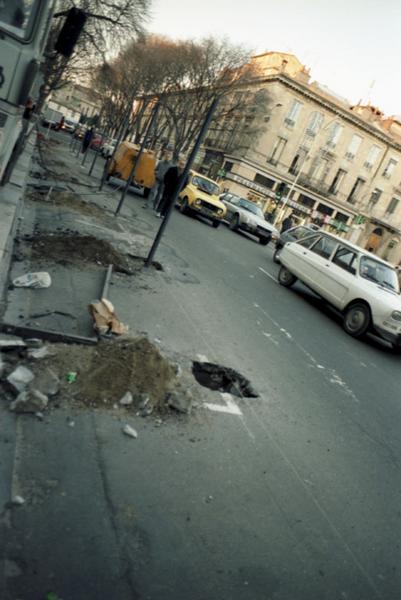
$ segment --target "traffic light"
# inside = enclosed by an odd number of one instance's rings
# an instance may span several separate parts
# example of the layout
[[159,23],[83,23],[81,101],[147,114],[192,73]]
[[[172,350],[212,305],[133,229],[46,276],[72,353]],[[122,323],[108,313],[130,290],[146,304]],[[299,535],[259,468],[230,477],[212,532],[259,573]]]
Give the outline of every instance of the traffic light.
[[71,8],[68,12],[67,17],[62,28],[55,44],[55,50],[60,54],[68,58],[72,55],[75,46],[85,24],[87,17],[86,13],[82,10],[77,8]]
[[288,189],[288,185],[284,182],[280,182],[275,192],[276,197],[277,199],[281,199],[287,193]]

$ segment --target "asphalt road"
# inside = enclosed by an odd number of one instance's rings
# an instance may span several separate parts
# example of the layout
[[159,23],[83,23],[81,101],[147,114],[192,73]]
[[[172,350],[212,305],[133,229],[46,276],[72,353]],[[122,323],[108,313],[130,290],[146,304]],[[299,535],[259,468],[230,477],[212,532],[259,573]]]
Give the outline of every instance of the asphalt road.
[[[143,274],[144,285],[128,290],[116,280],[110,291],[120,317],[135,331],[144,331],[167,347],[192,358],[208,359],[240,370],[260,393],[259,399],[227,399],[216,394],[215,405],[200,405],[190,418],[170,419],[160,428],[145,419],[138,423],[139,439],[131,443],[121,434],[119,422],[102,412],[77,415],[75,428],[69,428],[64,411],[54,412],[48,425],[26,418],[14,425],[5,413],[1,441],[16,427],[16,454],[11,474],[3,459],[1,475],[11,478],[13,489],[30,498],[29,505],[1,515],[3,574],[0,598],[38,600],[51,590],[64,600],[320,600],[396,600],[401,597],[400,548],[400,357],[374,338],[356,342],[342,331],[339,318],[300,284],[290,291],[277,285],[271,246],[263,247],[247,237],[174,212],[157,259],[163,263],[164,272]],[[160,223],[139,198],[129,196],[123,212],[149,240]],[[118,200],[110,191],[110,203]]]

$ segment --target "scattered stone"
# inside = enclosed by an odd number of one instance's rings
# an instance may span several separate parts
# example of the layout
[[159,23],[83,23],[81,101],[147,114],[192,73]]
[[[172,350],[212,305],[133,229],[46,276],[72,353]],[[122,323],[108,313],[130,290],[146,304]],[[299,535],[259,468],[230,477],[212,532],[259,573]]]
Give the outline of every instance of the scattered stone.
[[5,339],[0,339],[0,350],[3,351],[11,350],[15,350],[19,348],[24,348],[26,347],[26,343],[22,340],[15,339],[11,340]]
[[36,359],[40,359],[44,358],[49,355],[49,351],[47,347],[45,346],[41,346],[43,347],[29,349],[28,352],[28,357],[31,358]]
[[145,409],[149,403],[150,399],[148,395],[144,394],[142,394],[139,396],[139,400],[138,407],[141,409]]
[[36,413],[40,412],[47,407],[48,403],[48,398],[38,390],[33,389],[20,392],[16,399],[10,404],[10,410],[14,412],[21,413]]
[[206,503],[208,503],[212,502],[214,498],[212,497],[214,496],[210,495],[205,499]]
[[133,402],[133,397],[131,392],[129,391],[124,394],[124,395],[119,401],[121,405],[123,405],[127,406],[132,404]]
[[44,414],[41,412],[36,412],[35,415],[38,419],[38,420],[43,421],[44,419]]
[[35,379],[35,388],[39,389],[41,392],[47,396],[55,396],[59,392],[60,386],[60,381],[56,374],[55,374],[53,370],[48,367],[42,371],[38,373]]
[[159,425],[160,427],[163,423],[162,419],[158,418],[159,419],[155,419],[155,426],[159,427]]
[[16,506],[20,506],[24,504],[25,503],[25,499],[21,496],[20,495],[16,495],[12,498],[11,503],[12,505]]
[[122,430],[124,434],[131,437],[136,439],[138,436],[138,435],[135,429],[134,429],[130,426],[127,423],[123,428]]
[[43,341],[41,339],[37,338],[29,338],[25,340],[25,342],[26,346],[30,348],[39,348],[43,345]]
[[119,408],[118,404],[113,404],[113,409],[118,409]]
[[14,391],[21,392],[26,389],[29,383],[32,382],[35,377],[31,370],[23,366],[18,366],[7,378],[7,380],[12,387],[16,390]]
[[171,392],[168,397],[168,405],[179,412],[186,414],[190,414],[192,407],[192,394],[188,389],[184,393],[175,391]]

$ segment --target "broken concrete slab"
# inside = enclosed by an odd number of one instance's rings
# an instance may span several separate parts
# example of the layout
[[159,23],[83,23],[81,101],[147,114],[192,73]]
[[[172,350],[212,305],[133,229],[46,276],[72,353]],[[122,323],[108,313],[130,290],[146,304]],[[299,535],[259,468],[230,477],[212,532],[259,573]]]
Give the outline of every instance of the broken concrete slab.
[[192,409],[192,403],[193,399],[192,394],[188,389],[184,392],[176,391],[171,392],[168,397],[168,405],[172,408],[184,414],[190,414]]
[[133,404],[133,398],[132,393],[128,391],[124,395],[120,400],[119,402],[121,405],[125,405],[125,406]]
[[24,391],[30,383],[34,380],[35,376],[31,370],[21,365],[20,364],[7,378],[8,383],[10,384],[14,391],[18,393]]
[[122,430],[124,434],[128,436],[136,439],[138,436],[138,434],[135,429],[133,429],[130,425],[126,424],[123,428]]
[[38,373],[35,379],[35,388],[39,390],[47,396],[56,396],[60,389],[60,381],[57,375],[51,368],[48,367],[42,371]]
[[31,413],[35,414],[47,408],[48,402],[48,397],[42,393],[38,390],[34,389],[30,389],[21,392],[17,397],[10,405],[10,410],[17,413]]

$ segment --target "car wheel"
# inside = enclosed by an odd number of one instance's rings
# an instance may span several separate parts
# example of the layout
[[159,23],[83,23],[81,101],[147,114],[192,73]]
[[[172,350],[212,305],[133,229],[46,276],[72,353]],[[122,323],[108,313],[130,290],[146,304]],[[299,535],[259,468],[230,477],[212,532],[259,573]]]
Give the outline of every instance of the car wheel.
[[213,228],[218,228],[220,224],[220,221],[214,220],[212,223]]
[[348,334],[356,338],[363,336],[369,328],[371,321],[371,316],[369,307],[365,304],[361,303],[355,303],[348,307],[344,313],[343,328]]
[[239,215],[236,214],[231,218],[229,226],[232,231],[236,231],[238,229],[239,225]]
[[285,287],[290,287],[297,281],[297,277],[293,275],[290,271],[283,266],[281,266],[278,276],[278,280],[281,285]]
[[276,264],[280,264],[280,252],[281,248],[280,247],[276,247],[276,248],[273,255],[273,260]]
[[179,208],[181,214],[187,214],[189,210],[188,202],[188,198],[186,197],[184,197],[181,201]]
[[264,246],[268,244],[271,238],[269,237],[260,237],[259,239],[259,243]]

